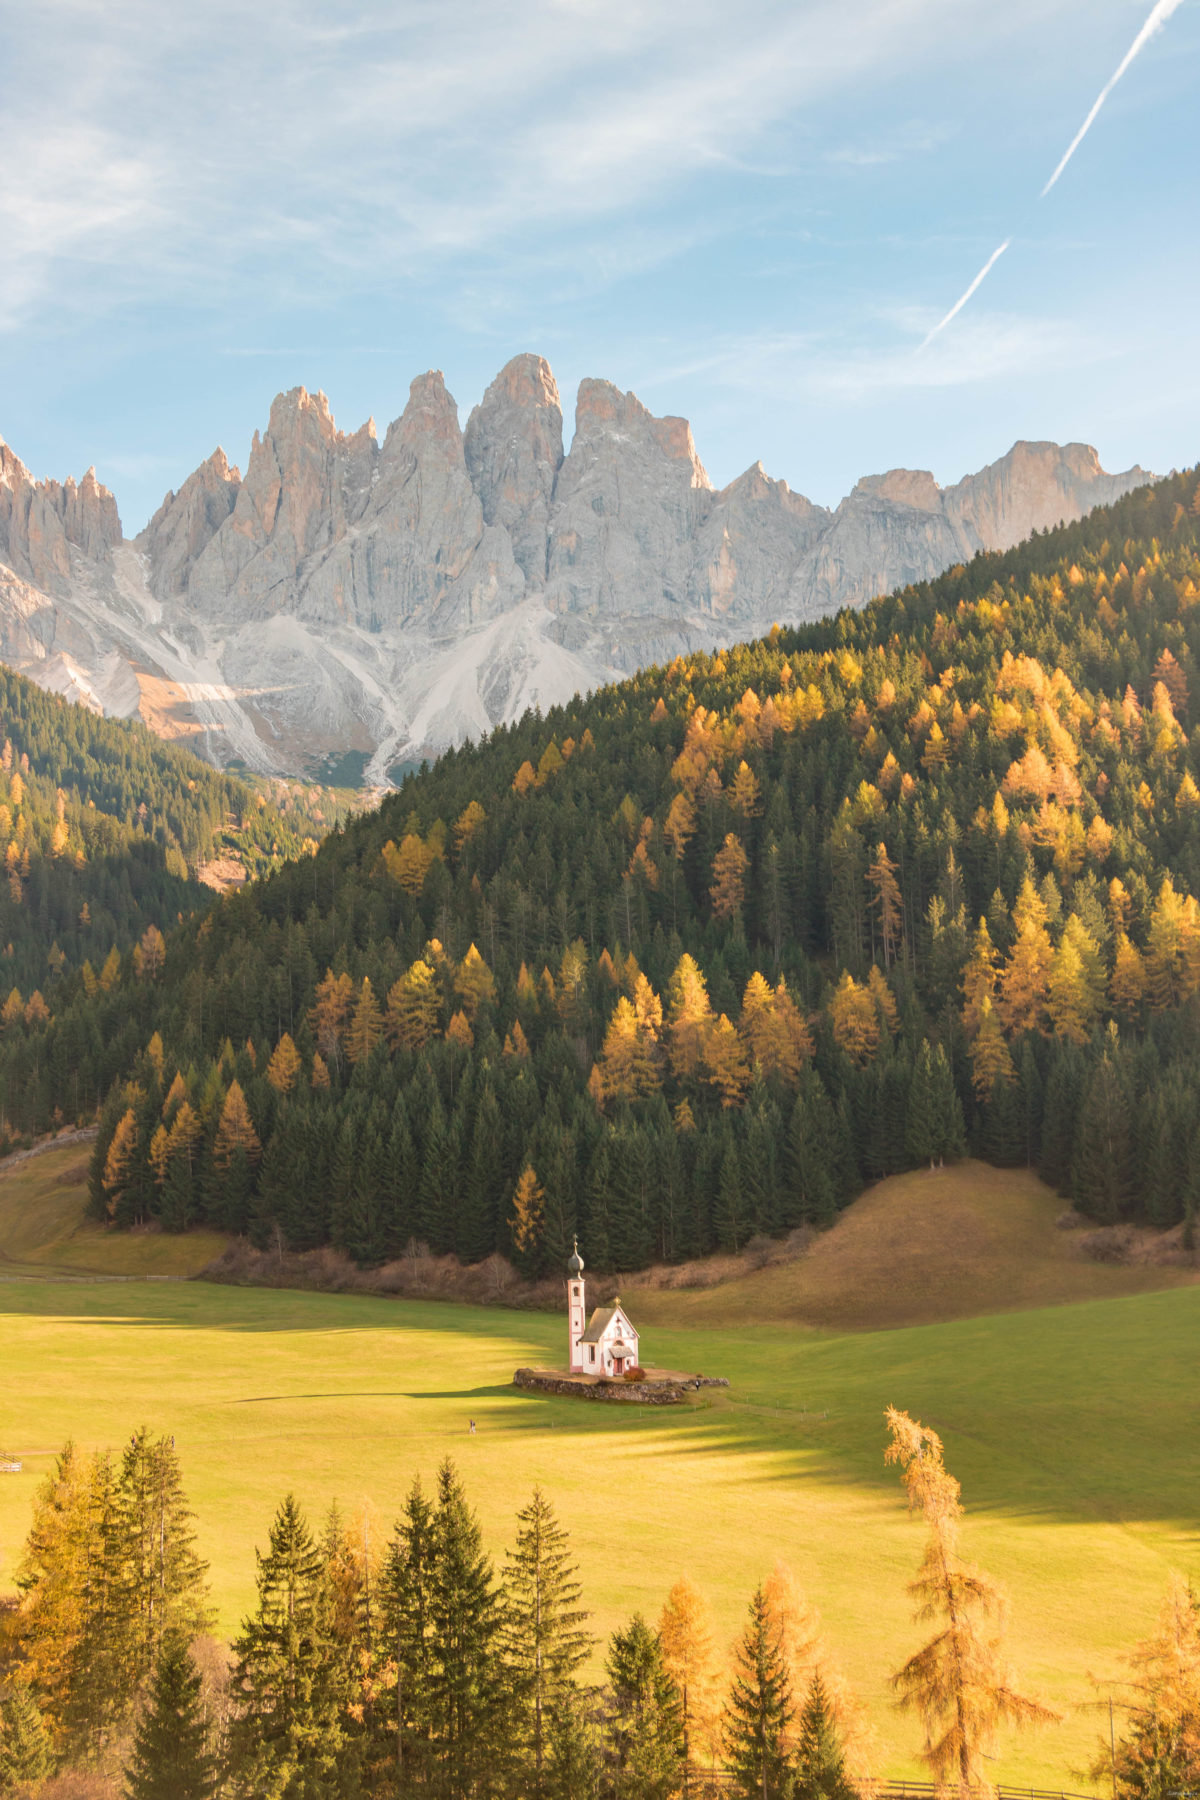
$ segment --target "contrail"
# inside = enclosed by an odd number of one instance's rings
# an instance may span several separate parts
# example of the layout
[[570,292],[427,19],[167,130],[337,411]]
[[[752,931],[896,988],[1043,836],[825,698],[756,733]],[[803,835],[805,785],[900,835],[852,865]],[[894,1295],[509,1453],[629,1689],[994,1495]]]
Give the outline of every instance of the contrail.
[[1100,93],[1076,135],[1041,192],[1043,198],[1057,182],[1094,122],[1107,98],[1146,43],[1159,31],[1183,0],[1157,0],[1149,15],[1125,56],[1110,79]]
[[965,291],[943,318],[933,327],[919,347],[922,351],[951,322],[974,294],[1000,257],[1007,249],[1011,243],[1011,239],[1004,241],[992,254]]

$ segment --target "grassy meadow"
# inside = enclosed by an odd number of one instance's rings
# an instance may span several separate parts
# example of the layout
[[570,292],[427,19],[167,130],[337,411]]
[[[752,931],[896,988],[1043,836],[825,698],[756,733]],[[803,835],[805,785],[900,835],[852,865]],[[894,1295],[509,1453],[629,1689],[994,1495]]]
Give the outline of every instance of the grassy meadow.
[[538,1481],[569,1527],[598,1634],[640,1609],[654,1617],[671,1582],[685,1572],[709,1595],[723,1641],[733,1637],[752,1587],[783,1557],[820,1610],[834,1655],[866,1703],[875,1769],[916,1775],[917,1723],[892,1708],[887,1676],[920,1640],[904,1591],[923,1546],[894,1474],[882,1467],[884,1404],[903,1406],[942,1432],[968,1508],[965,1548],[1009,1590],[1011,1653],[1020,1679],[1064,1709],[1063,1724],[1001,1745],[1000,1779],[1079,1788],[1099,1730],[1091,1678],[1116,1674],[1120,1653],[1149,1627],[1170,1566],[1200,1577],[1200,1419],[1197,1408],[1200,1291],[1187,1271],[1090,1265],[1052,1221],[1061,1204],[1032,1178],[972,1166],[880,1184],[801,1260],[745,1273],[711,1290],[626,1287],[647,1362],[728,1375],[733,1386],[669,1412],[520,1395],[509,1384],[516,1365],[562,1360],[563,1322],[549,1315],[355,1296],[222,1287],[177,1279],[203,1265],[219,1240],[113,1237],[79,1219],[86,1146],[56,1149],[0,1176],[0,1447],[23,1456],[21,1475],[0,1477],[0,1591],[9,1586],[37,1485],[65,1437],[116,1449],[136,1424],[175,1433],[225,1634],[233,1632],[253,1593],[254,1557],[279,1498],[291,1486],[315,1518],[335,1496],[351,1515],[369,1503],[377,1532],[388,1529],[410,1480],[450,1453],[459,1463],[495,1554],[511,1539],[513,1514]]

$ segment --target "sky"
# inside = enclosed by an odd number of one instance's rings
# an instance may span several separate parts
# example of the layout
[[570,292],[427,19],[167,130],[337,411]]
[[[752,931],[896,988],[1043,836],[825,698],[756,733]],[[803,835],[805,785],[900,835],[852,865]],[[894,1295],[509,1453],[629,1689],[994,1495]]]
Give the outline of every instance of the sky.
[[417,373],[442,368],[463,420],[503,363],[529,349],[552,363],[570,422],[578,380],[599,375],[635,392],[653,412],[688,416],[709,475],[721,485],[756,461],[815,500],[832,505],[863,475],[899,465],[931,469],[944,484],[1004,453],[1018,437],[1089,441],[1109,469],[1186,467],[1200,459],[1200,163],[1194,136],[1200,73],[1200,0],[1158,0],[1155,23],[1055,180],[1060,162],[1150,18],[1152,0],[369,0],[36,0],[0,0],[0,433],[37,476],[79,474],[91,463],[116,494],[129,535],[219,442],[240,466],[276,392],[301,384],[327,393],[340,428],[397,417]]

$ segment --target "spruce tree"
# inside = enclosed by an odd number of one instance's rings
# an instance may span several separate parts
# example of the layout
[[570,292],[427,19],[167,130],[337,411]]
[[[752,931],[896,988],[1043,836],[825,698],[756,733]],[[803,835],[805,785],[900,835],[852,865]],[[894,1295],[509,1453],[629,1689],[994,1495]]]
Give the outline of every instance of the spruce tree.
[[436,1783],[451,1800],[486,1792],[496,1785],[507,1753],[503,1718],[504,1674],[499,1657],[501,1620],[499,1597],[477,1519],[470,1509],[454,1464],[447,1459],[438,1470],[436,1507],[432,1527],[432,1558],[429,1613],[432,1656],[428,1684]]
[[814,1673],[800,1718],[798,1740],[795,1753],[794,1800],[854,1800],[855,1791],[846,1774],[843,1748],[830,1698],[819,1670]]
[[735,1650],[734,1672],[727,1703],[724,1725],[727,1755],[736,1791],[748,1800],[785,1800],[792,1774],[787,1742],[794,1715],[794,1704],[779,1632],[771,1616],[764,1589],[760,1585],[751,1600],[748,1621]]
[[171,1635],[164,1640],[155,1665],[147,1705],[137,1725],[125,1785],[126,1800],[210,1800],[218,1791],[218,1770],[209,1746],[201,1695],[202,1680],[181,1637]]
[[324,1559],[293,1496],[289,1494],[280,1505],[270,1530],[268,1552],[256,1552],[258,1604],[235,1643],[235,1688],[240,1706],[231,1731],[231,1760],[236,1792],[250,1800],[266,1795],[295,1800],[304,1795],[337,1792],[338,1754],[344,1741],[337,1706],[335,1653],[324,1602]]
[[658,1638],[638,1613],[625,1630],[613,1633],[606,1665],[609,1682],[609,1786],[615,1800],[665,1800],[678,1792],[684,1773],[681,1707],[678,1692],[665,1667]]
[[50,1737],[35,1699],[26,1685],[15,1685],[0,1703],[0,1792],[26,1785],[33,1786],[49,1774],[52,1760]]
[[433,1723],[430,1685],[433,1657],[434,1512],[418,1478],[414,1479],[388,1549],[380,1585],[381,1643],[384,1658],[395,1670],[395,1694],[385,1715],[381,1707],[376,1714],[376,1734],[381,1762],[392,1771],[397,1788],[425,1786],[430,1779],[433,1751]]
[[568,1539],[544,1493],[537,1487],[529,1504],[519,1512],[516,1548],[509,1553],[504,1582],[504,1644],[511,1681],[507,1730],[514,1732],[528,1764],[527,1791],[532,1797],[546,1794],[547,1750],[552,1716],[567,1707],[573,1692],[575,1674],[589,1654],[592,1639],[582,1627],[588,1615],[579,1607],[581,1590],[568,1552]]
[[207,1565],[196,1555],[194,1534],[173,1437],[152,1437],[144,1426],[134,1434],[123,1452],[117,1487],[117,1532],[121,1569],[122,1599],[129,1616],[132,1679],[135,1685],[151,1670],[166,1632],[180,1634],[187,1643],[212,1626],[212,1614],[207,1601]]
[[1106,1053],[1097,1064],[1089,1080],[1077,1125],[1073,1173],[1074,1196],[1079,1209],[1107,1225],[1115,1222],[1127,1213],[1133,1194],[1133,1177],[1130,1104],[1126,1087],[1112,1057]]
[[578,1694],[567,1692],[549,1716],[547,1752],[542,1791],[546,1800],[593,1800],[599,1788],[601,1767],[595,1729]]

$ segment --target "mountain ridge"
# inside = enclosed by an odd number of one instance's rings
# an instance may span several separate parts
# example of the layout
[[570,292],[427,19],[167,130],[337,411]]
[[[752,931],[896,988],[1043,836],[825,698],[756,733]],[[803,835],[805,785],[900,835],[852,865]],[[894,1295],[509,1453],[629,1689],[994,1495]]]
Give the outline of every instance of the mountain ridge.
[[1019,442],[1003,458],[943,489],[928,471],[894,470],[863,478],[834,510],[816,505],[756,464],[719,490],[709,480],[685,418],[654,415],[632,394],[592,377],[579,384],[573,440],[565,446],[559,390],[546,360],[527,352],[506,363],[460,429],[457,407],[437,370],[416,377],[406,407],[380,443],[373,418],[349,434],[338,429],[325,394],[297,387],[275,397],[265,432],[255,433],[244,477],[219,448],[164,502],[136,539],[124,539],[114,499],[90,470],[81,483],[38,483],[0,439],[0,657],[45,686],[111,714],[139,711],[162,736],[183,736],[218,766],[238,762],[267,773],[313,771],[324,757],[357,757],[368,785],[386,785],[396,767],[655,661],[822,616],[1087,512],[1149,479],[1140,467],[1109,476],[1091,446]]

